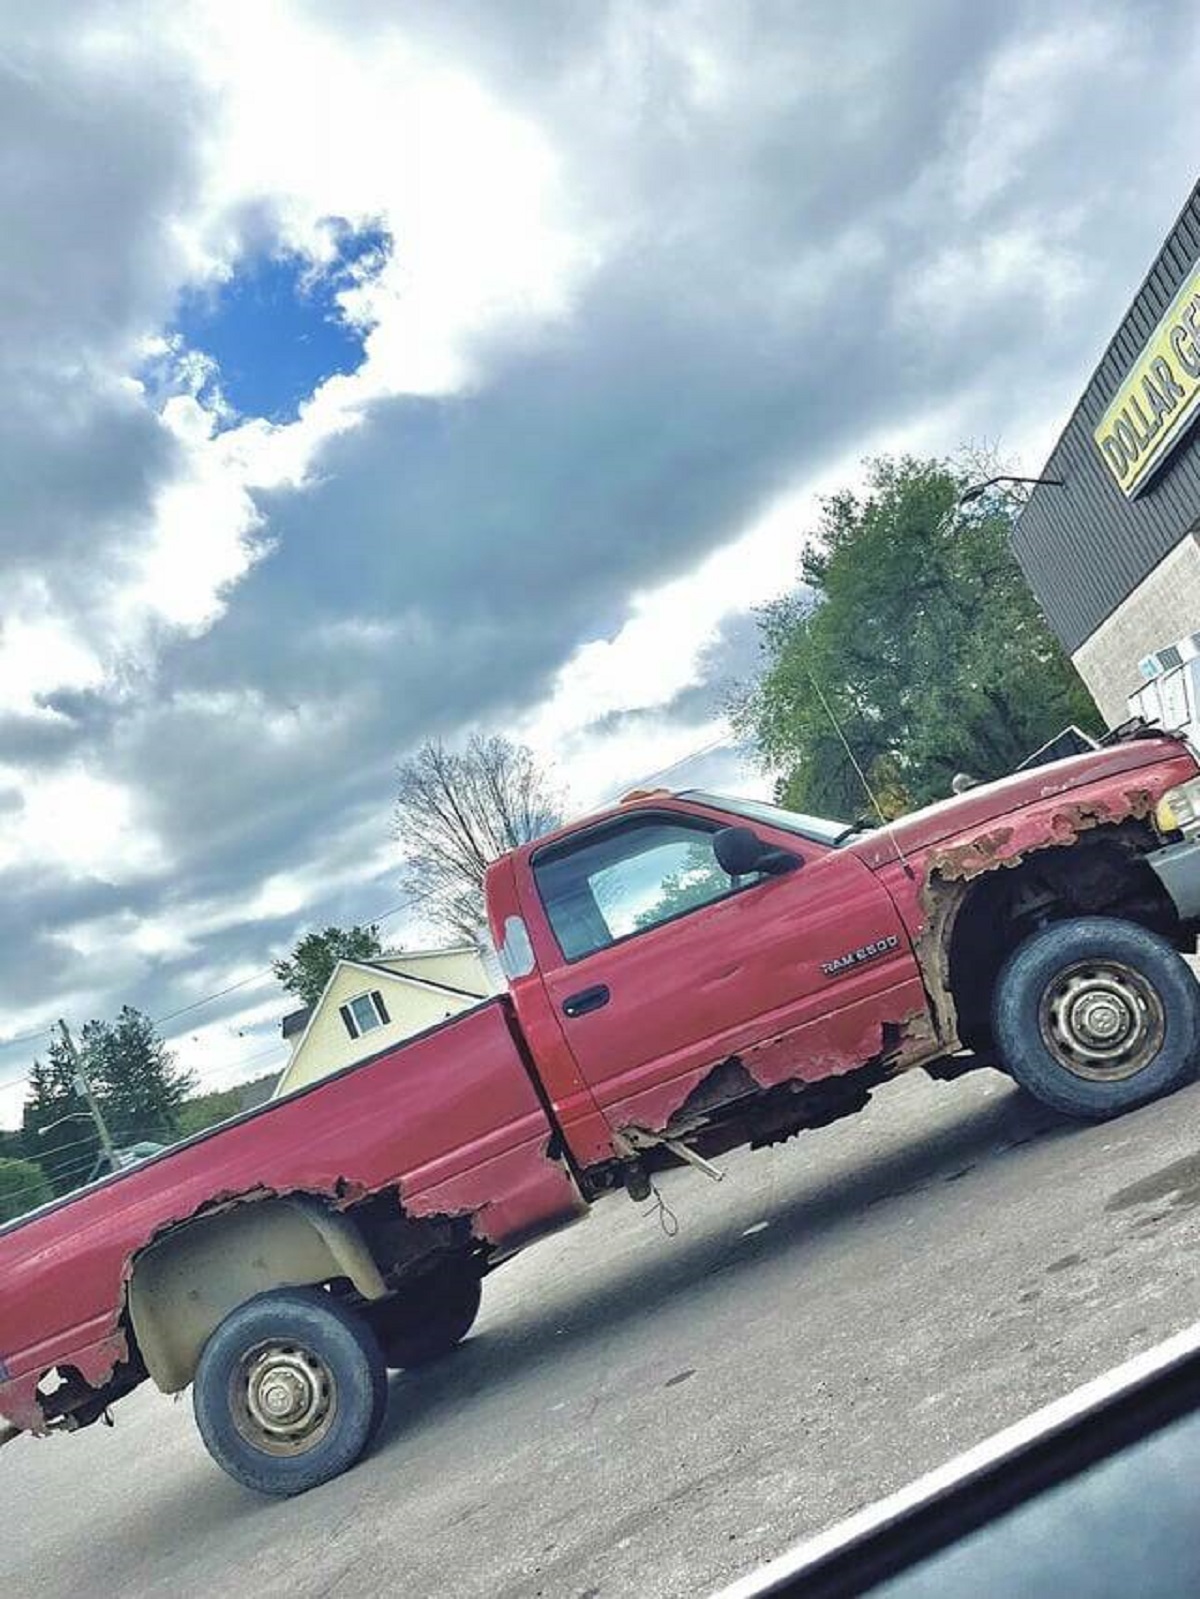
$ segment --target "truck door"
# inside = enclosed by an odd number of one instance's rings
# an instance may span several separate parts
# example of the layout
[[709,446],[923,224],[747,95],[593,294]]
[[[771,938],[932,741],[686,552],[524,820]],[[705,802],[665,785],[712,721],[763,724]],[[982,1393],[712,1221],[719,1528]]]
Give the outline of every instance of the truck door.
[[760,1087],[790,1079],[812,1080],[849,1070],[898,1045],[904,1024],[929,1015],[919,970],[898,912],[874,875],[856,856],[758,825],[759,837],[796,855],[801,865],[785,875],[734,881],[719,867],[711,846],[716,831],[739,819],[682,810],[640,809],[555,842],[532,857],[537,903],[526,908],[539,937],[541,980],[578,1068],[610,1125],[660,1128],[713,1067],[735,1055]]

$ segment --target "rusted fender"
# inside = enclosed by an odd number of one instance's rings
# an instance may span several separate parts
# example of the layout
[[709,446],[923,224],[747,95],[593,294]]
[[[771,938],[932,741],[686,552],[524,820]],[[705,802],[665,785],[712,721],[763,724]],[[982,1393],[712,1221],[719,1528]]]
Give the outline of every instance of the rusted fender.
[[103,1389],[130,1356],[123,1330],[129,1279],[139,1256],[165,1233],[200,1217],[294,1194],[313,1196],[342,1211],[383,1190],[394,1191],[399,1208],[410,1217],[469,1215],[476,1238],[501,1247],[574,1217],[584,1208],[569,1171],[548,1149],[553,1130],[511,1035],[505,1001],[491,1001],[411,1041],[106,1180],[0,1232],[0,1271],[6,1279],[5,1323],[0,1351],[0,1419],[29,1432],[48,1429],[36,1389],[41,1375],[55,1366],[72,1366],[92,1389]]
[[948,881],[967,881],[998,867],[1013,867],[1035,850],[1072,845],[1083,833],[1101,826],[1147,818],[1152,812],[1165,784],[1150,786],[1139,784],[1083,798],[1064,797],[1053,803],[1043,802],[1018,813],[1008,822],[973,831],[930,853],[929,876]]

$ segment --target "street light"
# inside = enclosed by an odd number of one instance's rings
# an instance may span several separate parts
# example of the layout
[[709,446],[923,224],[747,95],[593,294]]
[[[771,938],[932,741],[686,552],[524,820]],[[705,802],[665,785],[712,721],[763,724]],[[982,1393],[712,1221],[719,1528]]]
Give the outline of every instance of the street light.
[[1024,484],[1036,486],[1048,486],[1065,487],[1065,481],[1059,478],[1043,477],[1030,477],[1002,474],[970,486],[960,494],[957,504],[959,508],[980,499],[989,487],[1001,483]]
[[90,1111],[80,1111],[67,1114],[47,1124],[40,1126],[37,1130],[37,1136],[45,1136],[49,1131],[74,1119],[92,1120]]

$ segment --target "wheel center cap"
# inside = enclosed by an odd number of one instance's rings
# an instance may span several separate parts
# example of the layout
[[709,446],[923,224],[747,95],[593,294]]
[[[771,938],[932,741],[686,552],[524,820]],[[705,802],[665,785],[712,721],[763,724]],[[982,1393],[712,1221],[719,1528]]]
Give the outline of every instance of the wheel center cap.
[[260,1393],[263,1410],[274,1420],[285,1420],[294,1415],[301,1413],[305,1406],[307,1398],[304,1386],[296,1374],[289,1372],[277,1372],[268,1375],[262,1386]]
[[1100,1043],[1110,1043],[1122,1037],[1128,1030],[1130,1022],[1129,1012],[1119,999],[1110,994],[1093,994],[1081,997],[1076,1003],[1072,1020],[1077,1033],[1081,1036]]

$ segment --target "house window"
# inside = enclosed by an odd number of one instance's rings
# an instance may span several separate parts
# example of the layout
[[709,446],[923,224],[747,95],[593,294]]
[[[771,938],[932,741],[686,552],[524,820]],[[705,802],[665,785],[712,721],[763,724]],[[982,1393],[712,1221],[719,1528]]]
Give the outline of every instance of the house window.
[[390,1018],[381,993],[376,990],[355,997],[340,1007],[340,1013],[349,1036],[354,1039],[388,1023]]

